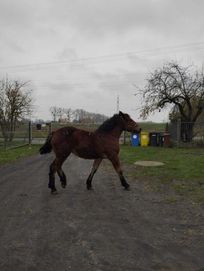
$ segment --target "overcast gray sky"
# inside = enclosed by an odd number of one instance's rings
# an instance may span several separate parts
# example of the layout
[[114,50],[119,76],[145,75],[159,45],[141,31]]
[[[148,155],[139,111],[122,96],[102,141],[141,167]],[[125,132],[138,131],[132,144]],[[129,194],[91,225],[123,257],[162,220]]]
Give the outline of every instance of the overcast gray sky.
[[[82,108],[88,111],[105,114],[110,116],[116,112],[116,104],[117,94],[120,98],[120,109],[130,114],[135,120],[139,120],[139,109],[141,105],[141,99],[133,94],[136,92],[135,86],[140,87],[144,86],[149,72],[158,67],[162,66],[165,61],[175,60],[184,65],[194,64],[201,68],[204,57],[204,19],[203,15],[204,5],[204,0],[90,0],[0,0],[0,78],[7,76],[13,79],[30,80],[35,100],[35,111],[32,118],[51,118],[49,111],[50,106],[70,107],[73,109]],[[148,118],[149,120],[158,121],[167,121],[167,112],[158,112]]]

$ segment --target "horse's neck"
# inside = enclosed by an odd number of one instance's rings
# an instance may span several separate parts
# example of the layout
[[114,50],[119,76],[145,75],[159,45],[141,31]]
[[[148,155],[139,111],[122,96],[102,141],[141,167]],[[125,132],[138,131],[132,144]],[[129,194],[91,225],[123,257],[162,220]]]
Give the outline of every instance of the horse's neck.
[[122,128],[117,126],[118,127],[113,128],[109,134],[114,137],[118,138],[119,139],[123,131],[123,129]]

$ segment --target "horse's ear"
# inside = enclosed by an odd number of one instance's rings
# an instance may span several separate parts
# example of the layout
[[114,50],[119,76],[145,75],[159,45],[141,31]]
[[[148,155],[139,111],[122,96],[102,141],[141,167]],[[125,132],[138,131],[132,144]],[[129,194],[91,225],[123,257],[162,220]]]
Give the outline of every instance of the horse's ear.
[[122,116],[123,118],[124,114],[122,111],[121,111],[119,111],[119,116]]
[[123,118],[124,118],[125,114],[121,111],[119,111],[119,116]]

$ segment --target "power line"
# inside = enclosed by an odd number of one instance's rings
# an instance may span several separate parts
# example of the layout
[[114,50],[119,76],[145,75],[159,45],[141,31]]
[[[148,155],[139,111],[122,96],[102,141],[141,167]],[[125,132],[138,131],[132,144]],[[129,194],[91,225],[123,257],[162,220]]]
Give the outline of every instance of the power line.
[[[126,82],[122,83],[108,84],[97,84],[97,89],[100,88],[117,88],[127,86],[125,87],[130,87],[134,88],[134,83],[136,82]],[[67,90],[70,87],[74,89],[72,90],[80,90],[84,89],[95,90],[93,85],[89,84],[90,85],[86,85],[82,83],[83,84],[70,84],[66,85]],[[50,86],[42,85],[37,85],[38,89],[50,89]],[[60,91],[59,89],[56,90]]]
[[157,55],[163,51],[174,50],[181,50],[188,49],[192,47],[199,47],[197,48],[193,48],[198,50],[204,48],[204,42],[197,42],[195,43],[189,43],[172,46],[160,47],[152,49],[149,49],[137,51],[128,51],[124,53],[106,55],[89,57],[79,58],[70,60],[58,61],[45,62],[28,64],[16,65],[0,66],[0,70],[7,69],[22,69],[26,68],[27,69],[31,68],[32,69],[47,68],[54,65],[60,65],[75,64],[92,63],[100,63],[106,61],[115,61],[121,58],[129,58],[135,56],[148,55],[148,54],[152,55]]

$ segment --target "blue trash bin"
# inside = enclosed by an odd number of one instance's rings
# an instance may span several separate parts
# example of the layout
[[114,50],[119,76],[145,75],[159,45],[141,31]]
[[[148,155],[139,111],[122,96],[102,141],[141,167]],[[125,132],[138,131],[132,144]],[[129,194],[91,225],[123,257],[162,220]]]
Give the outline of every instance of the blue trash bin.
[[135,133],[131,134],[131,145],[135,147],[138,146],[139,146],[139,134],[133,134]]

